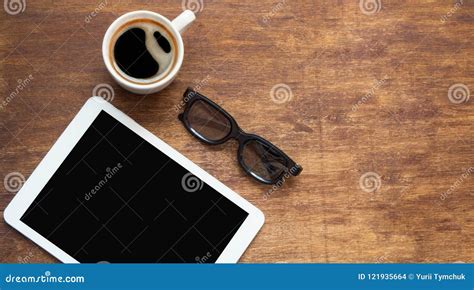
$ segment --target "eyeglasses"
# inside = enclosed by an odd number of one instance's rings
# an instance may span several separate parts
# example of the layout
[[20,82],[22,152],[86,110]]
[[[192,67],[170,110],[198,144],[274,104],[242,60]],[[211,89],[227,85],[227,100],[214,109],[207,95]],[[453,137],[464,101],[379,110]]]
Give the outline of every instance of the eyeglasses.
[[206,97],[190,88],[188,88],[184,94],[185,109],[178,117],[185,127],[194,137],[207,144],[213,145],[222,144],[231,139],[236,139],[239,143],[237,155],[238,160],[245,172],[260,182],[267,184],[274,184],[283,179],[285,175],[291,175],[296,176],[300,174],[302,170],[301,166],[297,164],[282,151],[270,142],[259,136],[252,134],[245,133],[238,125],[232,116],[219,106]]

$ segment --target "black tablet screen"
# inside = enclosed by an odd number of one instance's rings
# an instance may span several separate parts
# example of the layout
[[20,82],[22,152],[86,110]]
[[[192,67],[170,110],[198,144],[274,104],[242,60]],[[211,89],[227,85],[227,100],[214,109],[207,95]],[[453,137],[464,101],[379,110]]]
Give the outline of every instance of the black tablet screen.
[[206,263],[215,262],[246,218],[248,213],[192,174],[103,110],[94,121],[22,217],[22,221],[64,251],[80,262],[91,263],[101,262],[120,263],[134,262],[151,263]]

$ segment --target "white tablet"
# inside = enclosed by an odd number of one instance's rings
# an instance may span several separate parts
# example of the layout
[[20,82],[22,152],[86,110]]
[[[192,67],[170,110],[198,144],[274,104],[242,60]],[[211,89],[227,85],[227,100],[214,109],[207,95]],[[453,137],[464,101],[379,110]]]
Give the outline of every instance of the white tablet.
[[67,263],[236,263],[264,223],[264,217],[261,211],[123,113],[101,98],[94,97],[89,99],[29,178],[4,212],[6,222],[61,261]]

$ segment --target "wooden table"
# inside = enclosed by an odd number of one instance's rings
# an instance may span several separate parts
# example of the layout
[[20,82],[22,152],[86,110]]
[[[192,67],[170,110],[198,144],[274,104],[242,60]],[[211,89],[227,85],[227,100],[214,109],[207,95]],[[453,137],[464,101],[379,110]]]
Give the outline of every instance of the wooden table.
[[[5,103],[0,114],[0,176],[4,178],[14,171],[28,177],[98,84],[110,84],[114,91],[113,104],[261,209],[266,215],[265,225],[240,261],[249,262],[474,262],[474,105],[474,3],[470,1],[408,1],[378,0],[374,7],[360,5],[359,1],[197,1],[198,19],[185,34],[185,61],[176,81],[162,92],[144,97],[128,93],[115,84],[104,67],[101,55],[101,41],[106,29],[115,18],[126,12],[141,9],[154,10],[171,18],[181,12],[183,4],[178,1],[110,1],[78,1],[26,0],[26,10],[15,15],[0,12],[0,86]],[[245,175],[236,162],[236,143],[215,147],[205,146],[189,135],[178,121],[175,110],[187,85],[195,87],[231,112],[245,130],[259,134],[274,142],[305,168],[302,175],[289,180],[281,187],[264,198],[270,187],[258,184]],[[0,262],[53,262],[57,260],[1,221],[0,226]],[[0,208],[4,209],[17,191],[1,187]]]

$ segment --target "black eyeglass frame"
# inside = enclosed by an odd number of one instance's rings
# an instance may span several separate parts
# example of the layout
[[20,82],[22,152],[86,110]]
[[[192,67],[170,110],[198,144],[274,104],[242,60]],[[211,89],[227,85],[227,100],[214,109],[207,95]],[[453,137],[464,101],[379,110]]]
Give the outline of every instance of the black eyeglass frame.
[[[233,138],[238,141],[239,145],[237,152],[237,158],[239,163],[246,173],[258,181],[265,184],[276,184],[287,174],[295,176],[299,175],[302,171],[302,167],[292,160],[292,159],[276,146],[267,140],[257,135],[253,134],[247,133],[241,129],[235,119],[221,107],[200,93],[188,87],[183,96],[184,104],[184,111],[178,115],[178,119],[182,122],[184,126],[192,135],[205,144],[214,145],[222,144]],[[231,129],[227,135],[218,140],[211,140],[200,134],[192,128],[188,118],[190,110],[195,102],[202,101],[221,113],[227,118],[230,123]],[[243,150],[249,141],[256,141],[261,143],[271,149],[284,158],[286,170],[282,171],[280,175],[270,180],[262,177],[252,171],[245,163],[243,159]]]

